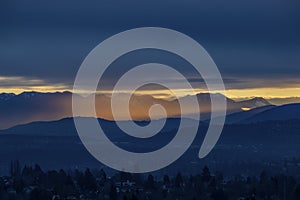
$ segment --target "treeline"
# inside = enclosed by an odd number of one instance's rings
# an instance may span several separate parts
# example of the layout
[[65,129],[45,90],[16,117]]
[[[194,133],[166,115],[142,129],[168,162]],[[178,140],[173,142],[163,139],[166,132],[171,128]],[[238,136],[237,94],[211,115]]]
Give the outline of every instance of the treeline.
[[54,170],[44,172],[39,165],[21,167],[18,161],[12,161],[10,169],[10,176],[4,176],[0,178],[0,200],[20,199],[29,200],[80,199],[106,199],[117,200],[122,199],[126,200],[149,199],[164,199],[168,200],[179,199],[223,200],[230,199],[247,199],[251,200],[258,199],[285,199],[300,200],[300,186],[299,181],[292,177],[282,174],[270,175],[265,170],[258,177],[249,177],[237,176],[225,181],[221,172],[211,173],[208,167],[204,167],[200,174],[187,176],[179,172],[176,176],[163,175],[160,179],[150,174],[144,175],[121,172],[109,177],[103,169],[95,170],[86,169],[85,171],[73,170],[67,172],[63,170],[58,171]]

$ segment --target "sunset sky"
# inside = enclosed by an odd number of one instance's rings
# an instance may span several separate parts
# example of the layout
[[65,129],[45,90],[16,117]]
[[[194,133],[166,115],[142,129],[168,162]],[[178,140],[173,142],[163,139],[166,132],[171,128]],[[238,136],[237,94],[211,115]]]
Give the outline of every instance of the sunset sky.
[[[102,41],[112,35],[133,28],[151,26],[170,28],[184,33],[198,41],[208,52],[214,60],[223,76],[226,88],[226,96],[233,98],[244,98],[258,96],[269,98],[274,97],[300,97],[300,3],[295,0],[284,1],[274,0],[254,0],[247,3],[238,0],[220,1],[184,1],[153,1],[149,2],[133,1],[120,2],[118,7],[108,1],[91,1],[85,2],[77,0],[41,2],[37,0],[23,1],[8,0],[0,2],[0,93],[20,93],[24,91],[33,91],[50,92],[71,90],[78,69],[83,60],[92,49]],[[196,89],[196,92],[204,92],[205,88],[201,77],[188,70],[185,62],[177,60],[171,55],[153,51],[137,52],[136,56],[130,55],[121,59],[112,65],[112,69],[103,80],[106,86],[105,92],[109,92],[110,85],[118,76],[120,69],[148,61],[162,61],[179,70],[183,71]],[[149,88],[142,93],[161,95],[169,92],[153,88]],[[192,92],[181,88],[182,96]],[[180,84],[180,80],[176,80],[176,84]]]

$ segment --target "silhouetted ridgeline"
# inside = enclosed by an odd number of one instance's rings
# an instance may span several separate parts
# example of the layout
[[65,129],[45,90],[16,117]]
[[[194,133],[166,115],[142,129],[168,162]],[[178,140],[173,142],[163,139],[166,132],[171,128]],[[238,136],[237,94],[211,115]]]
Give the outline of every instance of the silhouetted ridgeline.
[[[267,167],[272,172],[280,172],[287,166],[287,174],[296,175],[300,174],[300,162],[298,162],[300,149],[300,120],[290,120],[288,121],[268,121],[251,124],[236,124],[226,125],[218,142],[214,149],[206,158],[200,160],[198,157],[198,152],[202,143],[203,137],[207,129],[207,123],[201,123],[197,136],[192,145],[184,155],[174,163],[159,173],[166,173],[170,174],[180,171],[187,171],[192,174],[196,174],[205,165],[209,165],[214,170],[218,170],[229,176],[239,173],[247,175],[254,175],[259,173],[259,169]],[[11,160],[19,160],[21,164],[30,164],[39,163],[45,170],[65,168],[66,169],[72,169],[99,168],[104,166],[96,160],[90,155],[82,144],[75,130],[73,119],[69,118],[53,122],[38,122],[15,127],[4,131],[0,131],[0,173],[5,175],[8,171]],[[178,119],[168,119],[163,131],[153,137],[146,139],[140,139],[129,136],[118,129],[114,121],[99,120],[107,135],[114,143],[122,148],[135,152],[146,152],[153,151],[160,148],[168,143],[176,133],[176,126],[181,121]],[[189,127],[184,128],[188,134]],[[285,166],[286,161],[290,164]]]

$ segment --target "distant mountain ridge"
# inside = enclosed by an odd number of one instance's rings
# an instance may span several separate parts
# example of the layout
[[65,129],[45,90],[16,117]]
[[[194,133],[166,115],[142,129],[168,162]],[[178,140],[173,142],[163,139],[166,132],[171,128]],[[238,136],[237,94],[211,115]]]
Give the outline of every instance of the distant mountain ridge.
[[[246,162],[277,161],[284,160],[285,156],[294,157],[299,157],[300,137],[300,104],[291,104],[282,106],[266,106],[255,108],[251,110],[230,114],[228,117],[220,138],[213,150],[205,159],[199,160],[196,155],[197,155],[208,127],[208,123],[203,122],[199,122],[200,124],[197,135],[188,151],[173,165],[166,170],[178,172],[178,167],[187,169],[191,172],[197,170],[199,164],[213,164],[216,159],[223,161],[216,166],[223,166],[230,165],[229,169],[232,173],[232,168],[238,162],[242,160]],[[75,168],[98,167],[102,165],[93,158],[87,151],[83,145],[79,137],[74,124],[73,118],[66,118],[57,121],[41,122],[32,122],[28,124],[20,125],[15,126],[6,130],[0,130],[0,151],[2,164],[0,168],[0,173],[8,172],[10,160],[17,159],[24,163],[38,163],[47,168]],[[156,135],[148,139],[144,139],[132,137],[121,132],[114,121],[99,119],[98,120],[107,137],[116,145],[126,150],[134,152],[150,152],[160,148],[169,143],[176,134],[178,126],[180,122],[180,118],[168,118],[166,126]],[[148,124],[147,120],[136,122],[142,126]],[[189,123],[184,129],[188,135],[191,126]],[[23,98],[29,98],[33,95],[27,95]],[[127,123],[127,121],[123,121],[120,123]]]
[[[69,117],[72,117],[72,93],[70,92],[43,93],[37,92],[24,92],[18,95],[4,93],[0,95],[0,129],[5,129],[19,124],[23,124],[35,121],[51,121]],[[177,99],[173,100],[159,99],[149,95],[132,95],[130,102],[130,110],[132,118],[136,120],[149,120],[148,113],[150,107],[155,104],[159,104],[163,106],[167,113],[167,117],[176,117],[181,116],[179,102]],[[211,110],[210,96],[213,95],[220,100],[227,99],[227,113],[229,114],[239,112],[244,108],[248,108],[251,109],[271,104],[263,98],[255,98],[237,102],[220,94],[200,93],[195,96],[198,99],[201,112],[201,121],[209,118]],[[112,117],[110,96],[103,94],[96,94],[96,105],[97,117],[110,120],[126,120],[125,115],[120,111],[120,118],[115,119]],[[129,94],[119,94],[118,99],[121,101],[117,110],[122,110],[126,102],[122,102],[123,96]],[[187,113],[183,113],[184,116],[189,117],[189,115],[195,114],[195,108],[188,108]],[[184,96],[180,100],[189,102],[191,96]],[[156,118],[162,118],[159,114]],[[83,114],[84,117],[90,117]]]
[[300,97],[288,97],[286,98],[273,98],[267,99],[271,104],[276,105],[292,104],[293,103],[300,103]]
[[253,98],[248,100],[240,101],[240,103],[244,103],[244,105],[245,105],[249,108],[255,108],[268,105],[270,105],[272,104],[265,99],[261,97],[255,97]]
[[[245,124],[265,122],[276,121],[283,121],[300,120],[300,104],[288,104],[281,106],[274,106],[272,105],[260,107],[247,111],[240,112],[231,114],[226,117],[226,124]],[[42,135],[46,135],[52,133],[49,135],[56,136],[72,136],[76,135],[76,132],[73,120],[73,118],[63,118],[63,119],[52,121],[41,121],[33,122],[26,124],[22,125],[18,125],[8,129],[0,131],[0,133],[13,134],[19,133],[26,134],[34,134],[38,133]],[[99,118],[98,120],[104,127],[109,129],[112,132],[118,132],[119,130],[116,125],[115,121],[107,120]],[[169,124],[164,131],[169,131],[174,130],[179,123],[181,118],[168,118],[166,119]],[[146,120],[144,121],[136,121],[141,125],[150,123]],[[127,123],[127,121],[122,121],[119,123]],[[210,122],[207,119],[206,123]],[[193,118],[189,120],[194,121]]]
[[[230,114],[226,116],[226,120],[225,123],[228,124],[246,124],[263,122],[270,121],[280,121],[299,120],[300,118],[300,103],[296,103],[294,104],[288,104],[280,106],[269,105],[255,108],[247,111],[243,111]],[[210,120],[206,120],[207,124]]]
[[266,121],[280,121],[293,120],[300,119],[300,103],[297,103],[293,104],[288,104],[271,108],[257,114],[247,119],[242,120],[241,122],[244,123],[254,123]]
[[15,96],[17,96],[15,94],[11,93],[1,93],[0,96],[0,100],[4,100],[5,101],[10,99]]
[[[221,167],[228,166],[229,173],[238,162],[245,161],[246,163],[282,161],[288,156],[292,158],[299,157],[300,142],[299,137],[300,120],[288,120],[286,121],[272,121],[258,122],[255,124],[235,124],[225,125],[219,141],[210,154],[205,158],[200,160],[197,156],[205,134],[209,124],[201,124],[196,137],[193,143],[185,154],[175,163],[164,170],[172,171],[177,173],[181,169],[185,169],[192,173],[199,170],[199,164],[212,165],[218,160],[217,166]],[[87,168],[100,168],[105,167],[90,155],[83,145],[76,131],[72,117],[58,121],[48,122],[34,122],[29,124],[16,126],[7,130],[0,131],[0,146],[1,162],[0,173],[8,173],[10,161],[16,159],[25,164],[31,164],[38,163],[47,169],[58,169],[65,168],[70,169]],[[109,121],[100,119],[101,125],[108,128],[106,134],[113,143],[123,149],[134,152],[151,152],[164,146],[173,138],[176,133],[175,125],[181,120],[177,118],[168,120],[172,124],[152,138],[144,139],[123,136],[115,126],[113,121]],[[234,169],[243,171],[244,167]],[[189,134],[189,128],[187,128],[185,133]]]
[[[230,114],[227,115],[225,123],[228,124],[235,124],[243,122],[259,113],[277,107],[273,105],[266,105],[268,106],[263,106],[251,109],[252,110],[238,112]],[[206,121],[209,122],[209,120]]]

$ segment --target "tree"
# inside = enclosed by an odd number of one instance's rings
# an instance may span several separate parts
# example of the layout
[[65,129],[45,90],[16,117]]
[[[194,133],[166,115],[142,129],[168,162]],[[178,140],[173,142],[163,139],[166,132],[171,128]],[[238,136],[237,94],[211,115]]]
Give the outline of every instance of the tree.
[[227,197],[222,189],[215,189],[212,193],[211,195],[212,199],[217,200],[226,200],[227,198]]
[[202,181],[207,183],[208,182],[210,181],[211,177],[210,171],[208,167],[206,166],[205,166],[202,171],[201,177],[202,175]]
[[132,194],[131,200],[138,200],[137,196],[134,194]]
[[32,190],[30,194],[30,199],[33,200],[42,200],[40,199],[47,200],[51,200],[52,198],[53,193],[52,195],[51,192],[48,191],[44,189],[35,188],[37,189]]
[[295,189],[293,196],[294,199],[297,200],[299,199],[300,195],[300,184],[298,184]]
[[33,172],[33,171],[32,167],[29,167],[25,165],[22,171],[22,176],[31,176]]
[[224,180],[223,174],[221,172],[217,171],[215,177],[218,185],[222,184],[222,183]]
[[267,174],[266,171],[262,171],[260,175],[259,185],[258,190],[258,194],[261,198],[262,196],[264,199],[267,194],[268,183],[268,179],[269,179]]
[[121,182],[132,181],[132,177],[131,173],[121,171],[120,174],[120,180]]
[[114,183],[111,183],[109,195],[110,196],[110,200],[116,200],[117,198],[117,192],[116,187]]
[[11,161],[10,168],[10,175],[13,177],[19,177],[21,174],[21,168],[18,160],[14,160],[16,161]]
[[102,184],[106,182],[107,178],[107,176],[104,170],[102,168],[99,173],[100,182],[102,183]]
[[167,185],[170,184],[170,180],[168,175],[164,175],[163,182],[166,186]]
[[183,180],[181,173],[180,172],[176,175],[175,182],[175,186],[177,187],[181,187]]
[[153,175],[150,174],[147,179],[146,181],[145,188],[148,189],[154,189],[155,187],[155,183]]
[[84,176],[84,188],[90,190],[96,190],[97,188],[97,183],[95,178],[92,174],[89,169],[86,169]]

